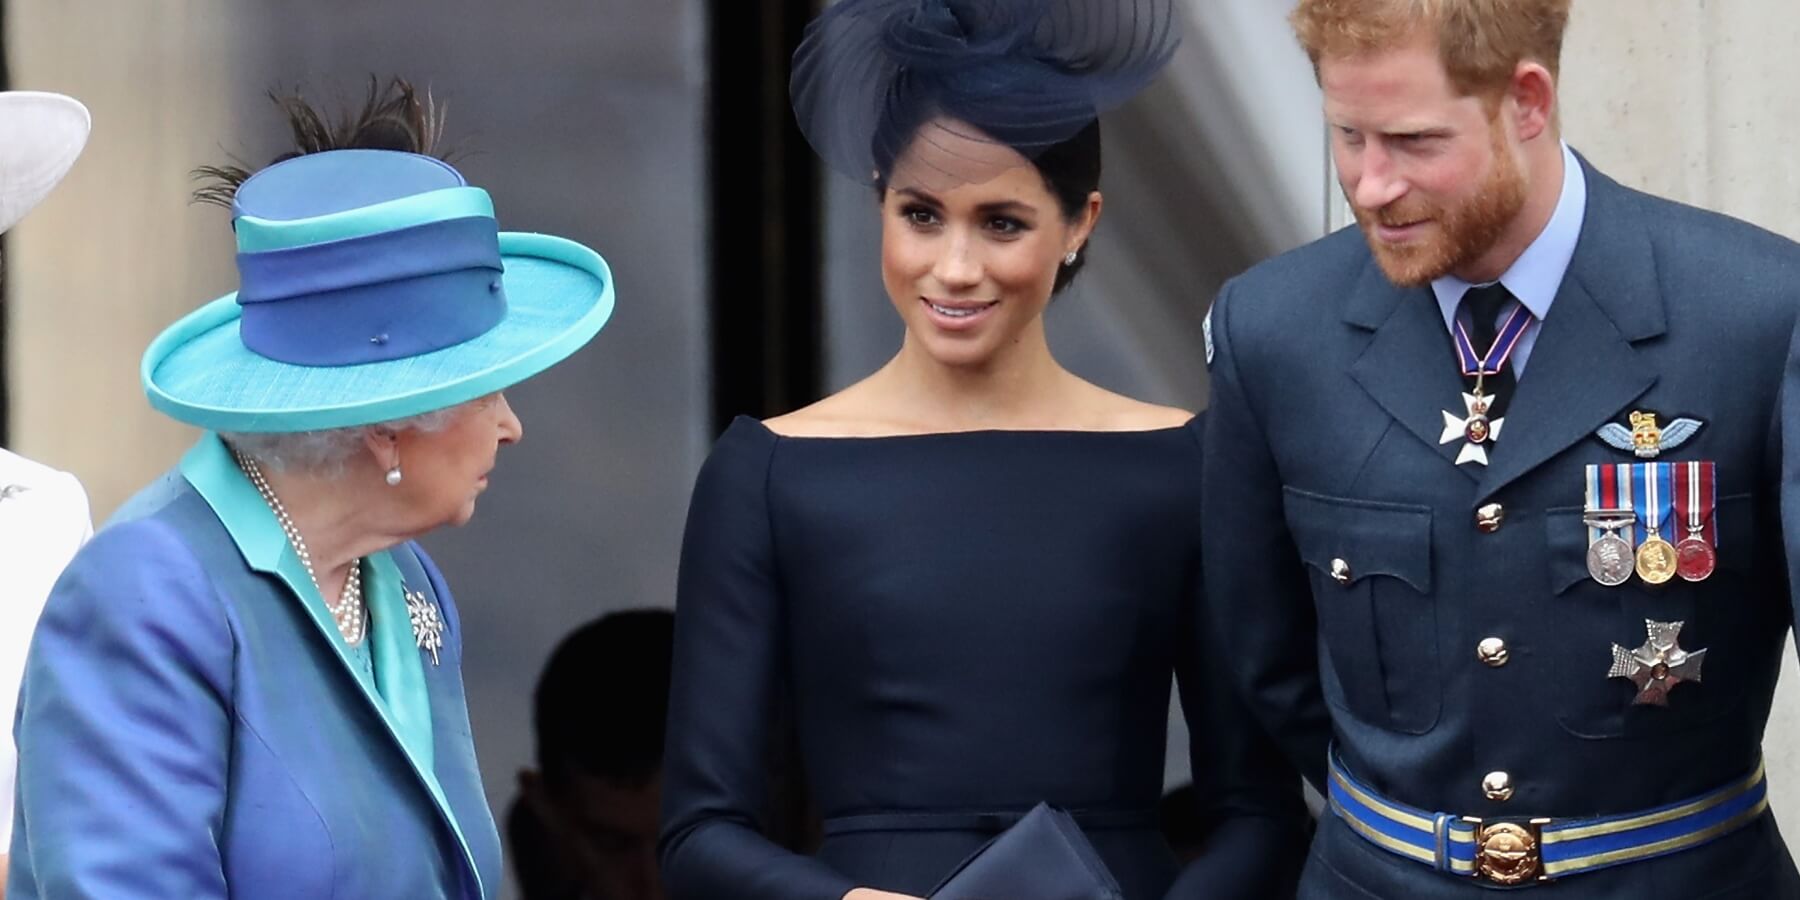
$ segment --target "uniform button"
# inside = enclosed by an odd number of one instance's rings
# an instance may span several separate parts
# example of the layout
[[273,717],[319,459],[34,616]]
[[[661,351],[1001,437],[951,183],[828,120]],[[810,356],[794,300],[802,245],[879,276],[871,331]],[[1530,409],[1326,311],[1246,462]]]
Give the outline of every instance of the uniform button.
[[1481,532],[1490,534],[1499,530],[1503,522],[1505,514],[1504,507],[1498,503],[1492,503],[1480,506],[1476,512],[1476,525]]
[[1489,800],[1503,802],[1510,799],[1514,792],[1509,773],[1502,771],[1495,771],[1487,774],[1483,779],[1482,788],[1485,795]]
[[1510,654],[1503,639],[1496,637],[1489,637],[1480,641],[1477,648],[1478,658],[1485,664],[1491,667],[1499,667],[1504,665],[1508,662]]
[[1335,558],[1330,563],[1331,577],[1341,585],[1348,585],[1352,579],[1351,569],[1347,561],[1341,558]]

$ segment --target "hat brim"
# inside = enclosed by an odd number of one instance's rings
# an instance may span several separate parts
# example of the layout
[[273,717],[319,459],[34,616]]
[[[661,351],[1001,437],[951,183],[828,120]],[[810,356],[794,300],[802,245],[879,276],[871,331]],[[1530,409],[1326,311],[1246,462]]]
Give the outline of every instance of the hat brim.
[[68,172],[85,146],[91,127],[91,117],[85,105],[65,95],[33,91],[0,91],[0,233],[8,230],[43,200]]
[[497,326],[469,341],[415,357],[343,367],[312,367],[279,362],[256,354],[244,345],[238,331],[241,316],[235,292],[208,303],[165,330],[147,349],[140,370],[151,406],[180,421],[215,431],[246,433],[286,433],[358,426],[390,421],[454,406],[512,386],[560,362],[591,340],[610,318],[615,300],[610,268],[597,253],[577,243],[546,235],[502,232],[500,239],[508,313]]

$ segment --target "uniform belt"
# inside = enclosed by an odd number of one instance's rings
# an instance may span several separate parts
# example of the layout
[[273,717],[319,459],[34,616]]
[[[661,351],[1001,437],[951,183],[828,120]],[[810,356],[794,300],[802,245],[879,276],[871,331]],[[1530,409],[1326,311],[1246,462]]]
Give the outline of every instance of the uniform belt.
[[1720,838],[1756,820],[1768,806],[1764,765],[1760,760],[1751,775],[1686,801],[1631,814],[1583,818],[1512,818],[1492,820],[1419,810],[1384,798],[1354,778],[1333,751],[1330,762],[1329,804],[1356,833],[1380,848],[1449,873],[1503,885],[1523,885],[1616,866],[1686,850]]
[[[944,812],[928,811],[861,814],[827,818],[822,824],[827,836],[858,832],[899,831],[967,831],[997,834],[1018,823],[1030,810]],[[1157,812],[1152,809],[1136,810],[1068,810],[1070,814],[1084,830],[1113,830],[1154,829],[1158,827]]]

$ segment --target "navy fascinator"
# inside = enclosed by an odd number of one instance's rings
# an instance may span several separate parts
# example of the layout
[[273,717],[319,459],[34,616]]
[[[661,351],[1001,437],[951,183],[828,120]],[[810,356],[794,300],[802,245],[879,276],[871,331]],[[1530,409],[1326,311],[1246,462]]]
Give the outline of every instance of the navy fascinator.
[[967,141],[944,140],[953,136],[1006,147],[1028,158],[1066,140],[1147,86],[1172,56],[1180,41],[1178,0],[839,0],[811,23],[795,55],[790,90],[798,125],[829,167],[867,184],[888,175],[898,158],[921,140],[947,151],[930,155],[934,176],[951,183],[981,180],[993,153],[969,153]]

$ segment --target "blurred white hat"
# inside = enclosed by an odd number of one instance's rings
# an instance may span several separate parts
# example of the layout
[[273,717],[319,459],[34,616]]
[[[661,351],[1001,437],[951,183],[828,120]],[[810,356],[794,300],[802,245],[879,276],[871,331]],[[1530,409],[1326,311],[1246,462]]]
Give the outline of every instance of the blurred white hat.
[[87,108],[73,98],[60,94],[31,91],[0,91],[0,232],[9,229],[42,200],[65,175],[78,157],[89,135],[91,120]]

